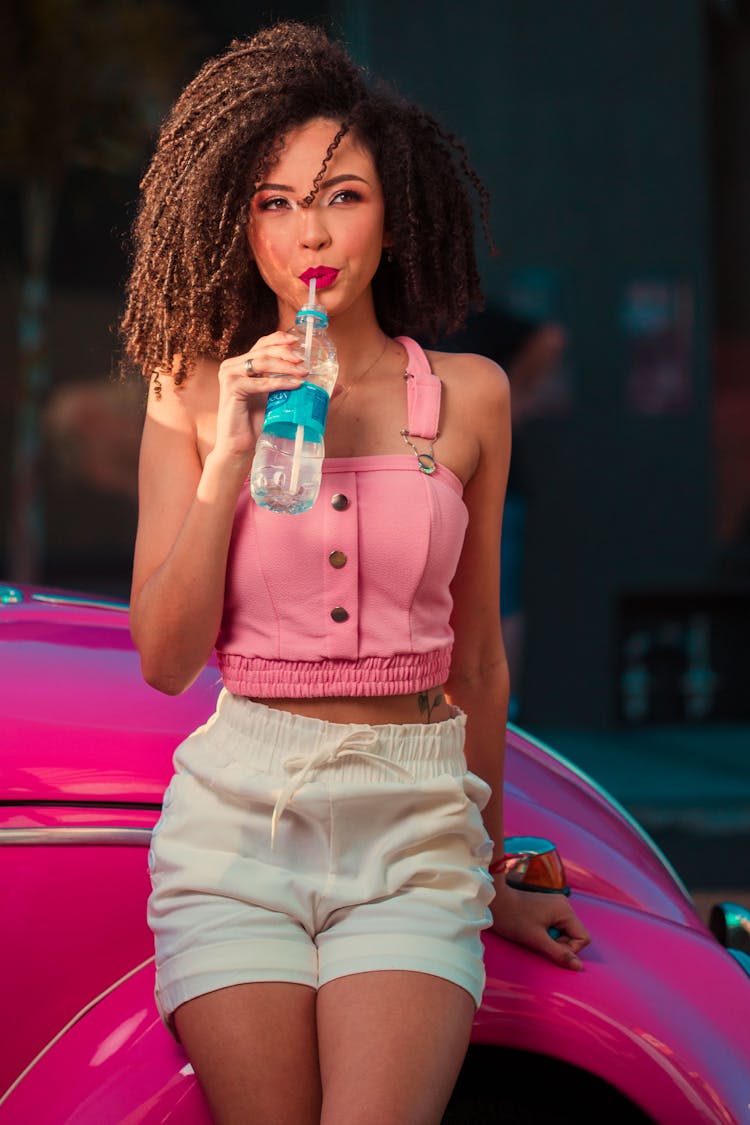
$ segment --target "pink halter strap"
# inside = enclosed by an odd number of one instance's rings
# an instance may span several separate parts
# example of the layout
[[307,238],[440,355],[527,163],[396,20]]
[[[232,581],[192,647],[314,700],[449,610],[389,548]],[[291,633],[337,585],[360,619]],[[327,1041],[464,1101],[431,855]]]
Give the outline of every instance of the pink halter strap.
[[409,436],[433,440],[437,437],[438,432],[441,396],[441,382],[432,372],[427,358],[423,350],[413,339],[400,335],[396,340],[407,350],[407,415]]

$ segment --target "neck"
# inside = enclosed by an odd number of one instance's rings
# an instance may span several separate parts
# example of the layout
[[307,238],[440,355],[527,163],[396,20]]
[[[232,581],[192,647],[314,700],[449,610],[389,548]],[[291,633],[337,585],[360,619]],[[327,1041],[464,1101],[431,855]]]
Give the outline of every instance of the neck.
[[353,335],[346,334],[334,336],[338,355],[340,377],[343,383],[348,383],[352,380],[356,380],[363,370],[373,365],[384,353],[389,338],[376,323],[372,331]]

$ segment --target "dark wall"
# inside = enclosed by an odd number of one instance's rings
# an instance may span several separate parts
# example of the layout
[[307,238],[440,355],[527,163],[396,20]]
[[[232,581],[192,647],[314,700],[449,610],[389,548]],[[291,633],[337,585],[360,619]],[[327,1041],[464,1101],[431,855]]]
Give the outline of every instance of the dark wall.
[[[413,4],[406,19],[397,0],[378,0],[378,4],[345,6],[354,44],[374,71],[389,75],[403,92],[421,102],[463,137],[493,196],[493,230],[502,255],[498,262],[483,258],[487,294],[500,297],[508,274],[519,266],[553,267],[561,278],[563,319],[570,338],[570,414],[531,422],[523,437],[524,468],[530,497],[527,565],[528,649],[524,714],[537,723],[604,724],[613,717],[620,596],[635,590],[701,588],[713,581],[712,472],[709,439],[710,371],[709,362],[708,221],[704,35],[698,0],[635,0],[626,4],[540,0],[532,4],[476,0],[460,19],[456,5]],[[689,403],[663,416],[640,415],[627,404],[629,354],[620,320],[624,287],[636,278],[684,283],[693,296]]]

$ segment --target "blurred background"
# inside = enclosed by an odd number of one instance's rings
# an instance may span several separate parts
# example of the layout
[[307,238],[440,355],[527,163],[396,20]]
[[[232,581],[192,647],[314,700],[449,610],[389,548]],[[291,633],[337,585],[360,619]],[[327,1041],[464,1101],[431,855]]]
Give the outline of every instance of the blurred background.
[[746,0],[538,0],[476,0],[470,7],[417,0],[280,1],[273,9],[231,0],[11,0],[0,45],[2,247],[0,253],[0,577],[127,597],[136,514],[136,462],[143,404],[142,387],[119,382],[117,331],[138,184],[159,119],[184,80],[230,40],[281,16],[316,21],[346,39],[355,58],[434,113],[463,140],[493,199],[492,226],[500,256],[480,250],[488,308],[444,346],[484,351],[507,367],[513,392],[514,456],[503,542],[503,615],[514,687],[514,718],[592,772],[646,824],[693,886],[750,887],[750,6]]

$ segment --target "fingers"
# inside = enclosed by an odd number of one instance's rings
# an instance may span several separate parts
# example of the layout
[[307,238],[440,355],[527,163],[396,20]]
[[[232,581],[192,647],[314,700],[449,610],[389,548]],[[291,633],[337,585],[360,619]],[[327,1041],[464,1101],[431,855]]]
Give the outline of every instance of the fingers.
[[570,950],[565,948],[565,946],[557,946],[562,951],[558,956],[558,964],[565,968],[575,971],[579,971],[583,968],[581,960]]
[[524,943],[562,967],[574,970],[580,970],[583,966],[577,954],[580,946],[575,946],[570,936],[560,922],[559,925],[536,929],[529,933]]
[[273,378],[273,389],[289,389],[299,386],[307,373],[305,369],[304,360],[292,348],[297,338],[285,332],[279,332],[259,339],[248,352],[228,358],[221,363],[219,372],[220,378],[237,388],[251,393],[266,392],[271,389],[269,379]]
[[587,946],[591,940],[590,936],[585,928],[575,914],[570,908],[568,916],[559,926],[568,943],[575,952],[578,952]]
[[565,905],[567,909],[559,911],[559,915],[554,920],[554,925],[549,927],[545,941],[543,951],[560,965],[569,969],[578,970],[582,969],[582,964],[577,954],[590,943],[590,936],[566,901]]
[[554,941],[550,936],[540,947],[540,951],[562,967],[577,971],[582,968],[582,963],[567,939],[567,935],[563,934]]

